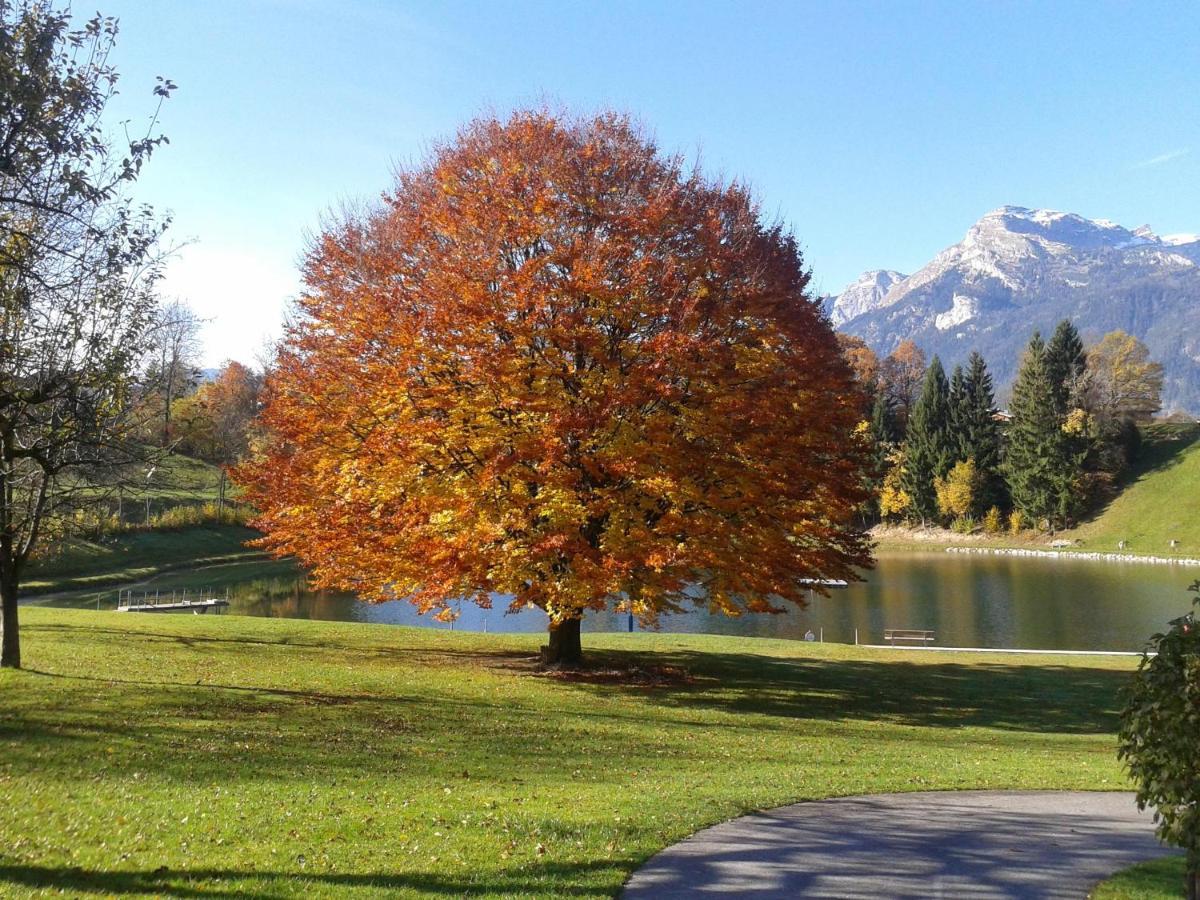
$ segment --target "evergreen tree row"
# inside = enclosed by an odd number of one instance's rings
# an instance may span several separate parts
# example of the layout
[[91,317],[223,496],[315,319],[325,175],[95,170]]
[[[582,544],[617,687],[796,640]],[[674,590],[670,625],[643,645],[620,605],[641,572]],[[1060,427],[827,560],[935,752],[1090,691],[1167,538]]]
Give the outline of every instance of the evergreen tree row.
[[1047,343],[1035,332],[1024,354],[1007,415],[997,413],[993,381],[983,358],[977,351],[948,377],[936,356],[917,378],[924,361],[915,345],[903,346],[880,365],[862,362],[865,345],[855,339],[845,340],[846,350],[857,354],[859,377],[874,394],[869,426],[877,447],[879,515],[923,522],[955,522],[970,529],[982,515],[989,530],[998,530],[1007,511],[1010,527],[1034,526],[1054,530],[1071,523],[1100,486],[1110,485],[1136,452],[1138,429],[1158,408],[1162,367],[1148,360],[1143,344],[1120,331],[1109,334],[1088,354],[1074,325],[1062,321]]

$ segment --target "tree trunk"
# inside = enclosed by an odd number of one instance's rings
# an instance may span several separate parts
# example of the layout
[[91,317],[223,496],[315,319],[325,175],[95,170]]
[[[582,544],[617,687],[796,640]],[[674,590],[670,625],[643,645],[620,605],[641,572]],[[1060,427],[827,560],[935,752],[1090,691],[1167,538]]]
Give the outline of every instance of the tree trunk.
[[19,634],[16,578],[0,575],[0,667],[21,668]]
[[1192,864],[1190,860],[1186,873],[1186,896],[1187,900],[1200,900],[1200,866]]
[[549,644],[542,647],[541,655],[543,664],[564,668],[579,668],[582,664],[582,652],[580,630],[581,618],[573,617],[549,624]]

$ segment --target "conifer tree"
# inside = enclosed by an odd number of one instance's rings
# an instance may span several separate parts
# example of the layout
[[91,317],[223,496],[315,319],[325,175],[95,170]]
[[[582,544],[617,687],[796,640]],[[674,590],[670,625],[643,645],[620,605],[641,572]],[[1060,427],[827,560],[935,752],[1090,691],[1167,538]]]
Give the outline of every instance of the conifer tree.
[[887,397],[879,384],[875,383],[868,387],[868,391],[870,398],[870,418],[867,424],[871,454],[871,464],[866,479],[870,497],[865,508],[867,515],[872,518],[880,515],[881,511],[879,502],[886,475],[890,467],[889,457],[894,453],[897,441],[895,418]]
[[1070,321],[1065,319],[1060,322],[1045,349],[1045,367],[1053,392],[1056,413],[1061,417],[1065,417],[1077,403],[1086,366],[1086,353],[1078,331]]
[[954,462],[955,450],[950,429],[950,389],[940,360],[935,355],[927,371],[920,395],[912,411],[908,426],[903,487],[911,499],[911,511],[923,521],[936,517],[938,510],[934,479],[945,475]]
[[1014,506],[1034,523],[1047,520],[1052,528],[1063,524],[1073,505],[1072,492],[1078,472],[1078,461],[1069,444],[1068,436],[1063,429],[1063,419],[1058,411],[1056,386],[1048,370],[1047,349],[1039,333],[1035,333],[1027,349],[1014,387],[1011,408],[1013,421],[1009,431],[1005,471]]
[[964,372],[961,365],[956,365],[950,380],[949,395],[949,426],[954,448],[954,457],[955,461],[967,458],[959,452],[961,442],[961,436],[965,422],[965,415],[967,403]]
[[877,388],[874,394],[874,400],[871,410],[870,429],[872,441],[875,447],[882,448],[897,441],[898,437],[894,413],[884,391]]
[[1000,471],[1001,459],[1001,442],[999,426],[995,419],[996,409],[992,379],[982,355],[973,351],[968,361],[968,367],[963,376],[961,394],[956,411],[955,434],[957,441],[957,458],[961,460],[974,459],[978,486],[977,509],[982,511],[1005,503],[1005,489]]

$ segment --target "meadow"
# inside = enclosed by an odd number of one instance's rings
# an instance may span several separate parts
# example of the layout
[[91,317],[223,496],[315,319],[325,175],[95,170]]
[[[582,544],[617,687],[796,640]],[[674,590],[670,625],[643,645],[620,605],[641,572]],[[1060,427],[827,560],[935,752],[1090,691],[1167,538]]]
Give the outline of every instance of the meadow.
[[540,673],[534,664],[538,635],[487,635],[372,625],[218,616],[152,616],[29,607],[23,610],[26,670],[0,672],[0,895],[38,894],[213,897],[364,896],[610,897],[652,853],[709,824],[752,810],[806,799],[887,791],[978,788],[1129,789],[1113,751],[1119,693],[1136,661],[1130,658],[909,654],[837,645],[696,635],[586,634],[593,667],[579,676]]

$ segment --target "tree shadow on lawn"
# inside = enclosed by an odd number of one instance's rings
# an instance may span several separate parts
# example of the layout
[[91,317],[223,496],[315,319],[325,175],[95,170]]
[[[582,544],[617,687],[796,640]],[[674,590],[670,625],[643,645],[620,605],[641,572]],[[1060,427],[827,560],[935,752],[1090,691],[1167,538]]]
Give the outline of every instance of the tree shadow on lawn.
[[[211,645],[224,645],[229,649],[277,648],[341,653],[370,658],[389,658],[404,662],[428,663],[444,657],[451,661],[474,661],[493,666],[532,659],[531,649],[490,650],[458,649],[423,641],[417,646],[384,643],[361,645],[349,645],[330,640],[315,641],[294,639],[293,635],[282,635],[276,640],[254,637],[235,637],[180,633],[167,633],[137,629],[101,628],[84,625],[41,623],[23,626],[24,634],[44,633],[64,637],[81,632],[90,636],[103,635],[118,638],[125,642],[137,640],[176,644],[193,649]],[[446,632],[430,632],[438,635]]]
[[766,657],[750,654],[671,651],[651,654],[596,651],[593,664],[608,667],[633,664],[689,673],[691,681],[665,682],[646,691],[625,685],[596,685],[583,678],[573,684],[574,689],[608,695],[617,689],[637,694],[647,702],[669,707],[814,720],[845,721],[878,721],[918,727],[979,727],[1043,733],[1111,733],[1117,730],[1121,689],[1129,682],[1130,673],[1118,670],[1053,665],[918,663],[896,660],[885,661]]
[[188,898],[193,897],[261,900],[302,895],[305,888],[378,896],[382,892],[400,892],[461,897],[481,893],[512,895],[604,896],[604,891],[561,883],[562,879],[576,879],[596,870],[629,871],[634,859],[583,863],[536,863],[528,870],[496,873],[494,882],[433,872],[397,874],[382,872],[352,873],[323,873],[298,869],[292,872],[209,868],[102,871],[77,867],[53,867],[30,865],[0,864],[0,885],[29,890],[65,892],[75,896],[95,894],[111,896],[141,894]]
[[[974,664],[770,657],[747,653],[588,650],[589,668],[573,679],[539,678],[540,683],[607,697],[619,692],[665,707],[809,719],[882,721],[925,727],[985,727],[1035,732],[1102,733],[1116,731],[1120,690],[1130,679],[1126,671],[1076,666],[987,663]],[[314,650],[371,659],[392,659],[405,664],[472,663],[515,678],[543,675],[531,661],[528,650],[389,645],[365,647],[328,642],[279,640],[100,629],[58,624],[33,626],[29,630],[65,635],[78,630],[115,635],[127,641],[167,641],[190,647],[215,643],[229,648],[275,646],[284,649]],[[199,688],[278,696],[309,704],[422,702],[430,698],[299,690],[263,685],[177,683],[155,680],[44,672],[48,676],[137,684],[147,687]],[[447,695],[438,701],[454,705],[455,699]],[[612,677],[624,670],[632,677]]]
[[[689,651],[588,650],[589,668],[573,679],[538,677],[545,690],[520,701],[500,704],[452,695],[321,691],[251,684],[195,683],[113,675],[42,672],[45,677],[126,685],[166,701],[165,691],[199,691],[208,696],[275,698],[298,707],[347,706],[346,718],[364,723],[383,709],[400,716],[415,705],[470,709],[489,716],[488,707],[505,715],[527,713],[526,704],[536,706],[538,715],[553,714],[556,691],[589,693],[604,701],[621,694],[661,708],[830,721],[872,721],[924,727],[979,727],[1046,733],[1108,733],[1116,731],[1120,689],[1129,682],[1129,672],[1078,666],[988,663],[973,664],[774,657],[753,654]],[[211,643],[248,651],[263,645],[330,652],[330,663],[341,663],[340,653],[352,658],[391,659],[410,665],[469,663],[482,666],[499,677],[544,676],[530,660],[528,650],[419,645],[343,646],[335,642],[264,641],[260,639],[104,629],[54,624],[29,628],[65,637],[73,631],[111,634],[127,641],[167,641],[189,647]],[[591,712],[570,706],[569,714],[613,719],[636,718],[641,714],[598,705]],[[238,703],[230,699],[205,700],[216,713]],[[721,725],[707,717],[696,725],[709,728]]]

